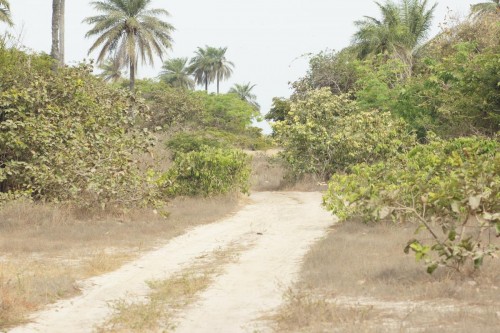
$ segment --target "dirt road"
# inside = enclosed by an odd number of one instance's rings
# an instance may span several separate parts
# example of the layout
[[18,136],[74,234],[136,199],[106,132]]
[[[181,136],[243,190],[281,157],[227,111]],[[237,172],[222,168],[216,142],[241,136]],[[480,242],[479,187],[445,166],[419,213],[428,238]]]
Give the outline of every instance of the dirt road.
[[12,333],[29,332],[76,333],[93,331],[96,326],[102,324],[111,313],[109,303],[118,299],[131,299],[144,297],[149,291],[146,281],[156,279],[165,279],[193,263],[196,258],[236,243],[243,245],[237,261],[227,265],[209,288],[199,296],[199,300],[181,313],[177,321],[175,332],[266,332],[271,330],[261,318],[269,314],[281,303],[284,291],[293,282],[300,267],[300,260],[313,242],[324,234],[327,227],[333,223],[332,217],[320,207],[321,197],[320,193],[284,192],[262,192],[252,194],[250,203],[233,216],[217,223],[198,227],[185,234],[170,241],[166,245],[115,271],[83,282],[83,291],[80,296],[59,302],[32,317],[33,323],[13,329]]

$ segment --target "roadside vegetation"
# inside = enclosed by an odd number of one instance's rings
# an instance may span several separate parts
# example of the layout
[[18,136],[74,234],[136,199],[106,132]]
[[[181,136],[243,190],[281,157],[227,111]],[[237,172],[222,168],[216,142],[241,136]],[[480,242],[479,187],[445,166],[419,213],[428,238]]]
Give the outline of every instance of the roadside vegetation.
[[[95,68],[90,62],[71,67],[64,64],[64,0],[53,0],[53,45],[51,55],[29,52],[7,34],[0,41],[0,330],[25,321],[28,314],[50,303],[79,293],[79,280],[115,269],[125,262],[196,225],[212,222],[236,211],[250,189],[251,157],[242,151],[271,147],[271,141],[251,124],[260,114],[249,84],[244,97],[236,92],[211,94],[194,90],[196,82],[204,87],[229,78],[235,66],[225,55],[227,48],[210,47],[198,48],[193,59],[163,59],[166,50],[171,47],[173,26],[168,23],[168,12],[150,7],[150,1],[135,0],[91,2],[97,14],[85,20],[91,27],[86,37],[96,38],[90,52],[99,51]],[[157,78],[140,80],[135,77],[138,59],[151,64],[156,56],[166,61]],[[12,25],[8,1],[0,1],[0,24]]]
[[432,332],[446,328],[466,332],[470,331],[493,332],[499,326],[498,263],[500,228],[500,66],[500,22],[497,1],[475,5],[467,18],[445,21],[438,36],[426,39],[434,8],[428,1],[401,0],[378,3],[381,17],[368,17],[355,23],[358,29],[349,46],[339,51],[324,51],[312,57],[307,75],[293,83],[294,92],[289,99],[276,98],[268,119],[273,120],[274,137],[284,150],[281,154],[293,176],[299,179],[306,175],[329,183],[322,204],[340,220],[330,234],[316,246],[305,260],[300,282],[287,294],[288,302],[276,317],[278,332],[320,332],[324,331],[357,332],[422,330]]

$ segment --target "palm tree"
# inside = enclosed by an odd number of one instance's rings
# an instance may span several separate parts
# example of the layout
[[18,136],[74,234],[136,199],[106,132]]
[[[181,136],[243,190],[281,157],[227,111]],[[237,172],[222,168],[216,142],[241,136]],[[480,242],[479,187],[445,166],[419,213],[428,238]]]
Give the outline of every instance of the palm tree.
[[59,67],[64,66],[64,30],[65,4],[65,0],[53,0],[52,5],[52,42],[51,55],[54,60],[55,58],[54,66],[54,70]]
[[234,64],[226,59],[225,55],[227,50],[227,47],[223,48],[218,48],[214,50],[213,57],[213,68],[216,79],[217,89],[217,94],[219,94],[219,85],[221,80],[227,79],[231,76],[234,66]]
[[248,103],[257,110],[260,110],[260,106],[257,102],[256,99],[256,95],[252,93],[253,88],[257,85],[253,84],[253,86],[250,82],[246,84],[236,84],[230,89],[228,93],[236,94],[239,98]]
[[485,2],[472,5],[471,6],[471,13],[476,16],[479,16],[484,14],[495,13],[500,13],[500,0],[489,0],[489,2]]
[[389,0],[384,4],[376,3],[380,10],[382,16],[381,20],[367,16],[362,20],[354,22],[358,29],[353,38],[354,43],[359,49],[359,56],[363,58],[370,54],[376,54],[385,53],[394,54],[402,58],[407,64],[411,66],[413,61],[411,57],[426,37],[430,28],[436,4],[428,9],[428,0],[402,0],[397,4]]
[[193,89],[195,85],[195,81],[191,76],[191,72],[187,65],[188,61],[188,58],[173,58],[165,61],[162,67],[162,71],[159,76],[160,80],[174,87],[185,89]]
[[10,16],[10,5],[8,1],[6,0],[0,0],[0,22],[5,22],[7,25],[12,26],[14,25]]
[[212,47],[207,46],[204,48],[199,47],[195,52],[195,56],[191,59],[189,69],[190,72],[193,73],[195,81],[197,84],[205,86],[205,91],[208,91],[208,85],[215,80],[214,63],[213,65],[214,54],[216,53],[216,49]]
[[122,79],[123,72],[122,69],[124,65],[119,58],[111,58],[111,57],[97,67],[102,71],[97,76],[108,82],[115,82]]
[[100,64],[110,54],[120,59],[120,61],[129,65],[130,85],[130,90],[134,91],[137,66],[139,57],[145,63],[153,64],[153,58],[155,54],[161,59],[165,51],[172,46],[171,32],[175,29],[172,25],[162,20],[161,17],[168,17],[169,13],[162,9],[148,9],[152,0],[103,0],[90,2],[100,15],[87,18],[83,21],[94,26],[87,32],[86,37],[97,36],[96,40],[89,50],[89,54],[100,46],[101,48],[97,60]]

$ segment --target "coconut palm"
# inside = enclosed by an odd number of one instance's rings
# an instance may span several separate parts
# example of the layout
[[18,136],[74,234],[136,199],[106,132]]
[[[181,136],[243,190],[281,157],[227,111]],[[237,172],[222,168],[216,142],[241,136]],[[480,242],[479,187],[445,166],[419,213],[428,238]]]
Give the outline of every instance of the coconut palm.
[[53,0],[52,5],[52,40],[51,55],[53,59],[55,59],[54,65],[54,69],[64,65],[64,38],[65,6],[65,0]]
[[121,79],[122,79],[124,72],[122,69],[124,65],[119,58],[114,57],[110,57],[105,61],[97,67],[102,71],[97,76],[108,82],[116,82]]
[[6,0],[0,0],[0,22],[4,22],[10,26],[13,26],[13,23],[10,14],[10,5],[8,1]]
[[191,76],[190,70],[188,66],[188,58],[173,58],[165,61],[162,67],[162,71],[159,76],[160,80],[174,87],[185,89],[193,89],[195,85],[195,81]]
[[250,83],[242,84],[236,84],[232,87],[231,88],[228,93],[230,93],[238,95],[240,99],[247,102],[248,103],[257,110],[260,110],[260,106],[257,102],[256,99],[256,95],[252,93],[253,88],[257,85],[253,84],[253,85],[249,82]]
[[359,55],[361,58],[365,57],[369,54],[378,54],[383,53],[396,54],[411,64],[411,57],[414,52],[427,36],[431,23],[436,4],[428,8],[428,0],[401,0],[400,4],[388,1],[384,4],[376,3],[379,8],[382,15],[381,19],[366,16],[363,20],[354,22],[358,29],[353,38],[354,43],[359,49]]
[[195,52],[195,56],[191,59],[190,63],[189,70],[194,76],[195,82],[200,85],[205,85],[205,91],[208,91],[208,85],[213,82],[215,78],[214,65],[214,54],[216,53],[216,49],[212,47],[207,46],[204,48],[198,47]]
[[216,80],[217,86],[217,94],[219,94],[219,86],[221,81],[230,77],[234,66],[232,62],[228,61],[225,56],[227,48],[218,48],[207,46],[204,48],[199,47],[195,52],[195,57],[192,58],[190,64],[190,70],[194,75],[196,83],[201,85],[205,85],[205,90],[208,91],[208,85]]
[[101,47],[97,60],[98,64],[104,61],[107,55],[112,54],[119,58],[121,62],[129,64],[130,89],[134,90],[138,60],[140,57],[143,63],[153,64],[155,55],[161,58],[167,49],[171,48],[172,40],[171,35],[174,29],[172,25],[160,18],[169,16],[168,11],[161,9],[150,9],[151,0],[103,0],[91,2],[95,10],[101,14],[87,18],[83,21],[94,26],[87,32],[86,37],[97,36],[96,40],[89,50],[89,54],[96,49]]
[[500,0],[489,0],[491,1],[471,5],[471,13],[474,15],[481,15],[491,13],[500,13]]
[[219,94],[219,85],[221,80],[227,79],[231,76],[234,66],[232,62],[227,60],[225,55],[227,50],[227,47],[223,48],[217,48],[213,53],[213,69],[216,81],[217,89],[217,94]]

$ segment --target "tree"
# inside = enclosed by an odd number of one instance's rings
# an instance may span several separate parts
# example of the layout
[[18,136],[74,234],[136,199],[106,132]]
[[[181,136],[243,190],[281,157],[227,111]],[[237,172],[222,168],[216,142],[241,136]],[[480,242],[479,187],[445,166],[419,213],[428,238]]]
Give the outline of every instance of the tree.
[[59,67],[64,66],[64,27],[65,5],[65,0],[53,0],[52,5],[52,40],[51,57],[55,60],[53,69],[57,69]]
[[173,58],[165,61],[162,67],[162,71],[159,76],[160,80],[174,87],[186,89],[193,89],[195,85],[194,79],[191,77],[191,73],[189,67],[187,66],[188,58]]
[[283,121],[290,111],[291,101],[284,98],[273,97],[272,102],[272,106],[269,112],[265,115],[265,119],[267,120],[276,122],[277,121]]
[[111,82],[115,82],[121,79],[123,74],[122,67],[123,69],[123,63],[117,58],[109,58],[97,67],[101,70],[101,74],[96,75],[105,81]]
[[215,75],[213,63],[214,56],[213,56],[217,49],[207,46],[204,48],[199,47],[195,52],[195,56],[191,59],[190,64],[190,71],[194,74],[195,82],[200,85],[205,85],[205,91],[208,91],[208,87],[209,83],[213,82],[215,78]]
[[13,26],[13,23],[10,16],[10,5],[8,1],[6,0],[0,0],[0,22],[4,22],[10,26]]
[[480,3],[472,5],[471,6],[471,13],[476,16],[479,16],[485,14],[496,13],[500,14],[500,0],[490,0],[487,2]]
[[195,77],[196,83],[205,85],[205,90],[208,91],[208,85],[214,81],[217,81],[217,94],[219,94],[219,87],[220,81],[230,77],[234,64],[226,59],[225,54],[228,48],[218,48],[207,46],[204,48],[199,47],[195,52],[195,57],[191,58],[190,69]]
[[353,38],[355,44],[359,49],[359,57],[363,58],[370,54],[375,54],[388,53],[396,56],[405,62],[410,68],[413,64],[413,54],[426,37],[430,27],[436,4],[428,9],[428,0],[402,0],[397,4],[389,0],[383,5],[377,2],[376,3],[380,10],[382,16],[381,20],[367,16],[362,20],[354,22],[358,29]]
[[249,82],[250,83],[242,84],[235,84],[229,91],[229,93],[236,94],[242,100],[248,103],[257,110],[259,110],[261,106],[257,103],[256,99],[256,95],[252,93],[253,88],[257,85],[253,84],[253,85]]
[[89,50],[90,53],[101,46],[97,61],[102,62],[109,53],[130,65],[130,90],[134,90],[137,66],[139,57],[145,63],[153,64],[154,55],[162,57],[167,48],[171,48],[172,42],[171,32],[175,29],[172,25],[161,19],[161,17],[168,17],[169,13],[163,9],[148,9],[152,0],[104,0],[91,2],[94,8],[101,15],[86,18],[84,22],[94,26],[87,32],[86,37],[97,36],[96,40]]
[[214,60],[213,58],[214,73],[216,78],[217,90],[217,94],[219,94],[219,87],[220,81],[226,79],[230,77],[232,73],[232,69],[234,68],[234,64],[226,59],[225,55],[227,50],[227,47],[223,48],[217,48],[213,54]]

